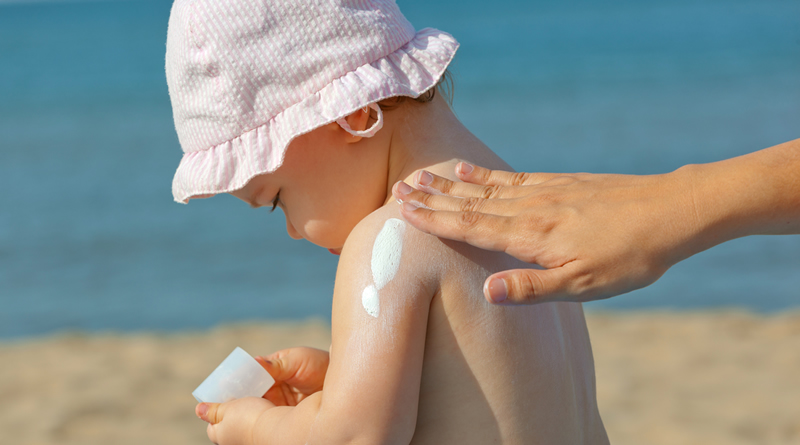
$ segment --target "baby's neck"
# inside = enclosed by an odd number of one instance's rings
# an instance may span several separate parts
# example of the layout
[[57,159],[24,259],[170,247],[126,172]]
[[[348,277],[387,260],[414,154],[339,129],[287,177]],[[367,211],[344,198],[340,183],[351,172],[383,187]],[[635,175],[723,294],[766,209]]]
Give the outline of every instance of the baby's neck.
[[443,97],[439,93],[432,102],[422,104],[411,101],[404,103],[399,109],[386,112],[386,122],[391,134],[389,144],[389,158],[386,202],[392,201],[391,187],[400,180],[413,185],[413,176],[416,171],[424,169],[437,175],[455,180],[454,167],[461,160],[495,169],[511,169],[508,165],[504,162],[466,128],[457,118]]

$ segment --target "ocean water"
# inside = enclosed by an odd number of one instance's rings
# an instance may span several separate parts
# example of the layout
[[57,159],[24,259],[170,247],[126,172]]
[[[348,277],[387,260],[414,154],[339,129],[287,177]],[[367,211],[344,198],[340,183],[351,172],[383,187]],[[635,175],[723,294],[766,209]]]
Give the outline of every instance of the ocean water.
[[[84,2],[0,1],[0,338],[24,337],[68,330],[115,331],[203,329],[223,322],[328,317],[336,257],[304,241],[293,241],[285,234],[283,216],[249,208],[226,196],[182,206],[171,201],[171,178],[181,154],[174,131],[163,70],[163,57],[170,2],[163,0]],[[452,33],[463,44],[454,64],[456,113],[471,130],[517,169],[532,171],[581,171],[646,174],[670,171],[684,164],[716,161],[800,137],[800,2],[763,0],[696,1],[612,0],[601,2],[579,1],[503,0],[491,3],[468,0],[400,0],[401,8],[416,27],[434,26]],[[739,239],[700,254],[672,268],[656,285],[609,300],[586,305],[590,309],[697,309],[739,307],[766,313],[800,307],[800,236],[762,237]]]

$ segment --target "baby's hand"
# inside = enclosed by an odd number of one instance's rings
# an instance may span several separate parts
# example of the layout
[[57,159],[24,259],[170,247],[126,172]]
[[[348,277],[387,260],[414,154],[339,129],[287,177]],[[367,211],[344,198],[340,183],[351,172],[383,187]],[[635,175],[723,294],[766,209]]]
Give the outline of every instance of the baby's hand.
[[253,445],[254,430],[256,422],[263,413],[276,405],[262,398],[248,397],[221,404],[209,403],[202,403],[196,406],[196,414],[203,420],[209,422],[207,429],[208,438],[215,444],[224,445]]
[[329,362],[329,352],[307,347],[298,347],[279,351],[266,357],[255,357],[258,362],[269,372],[276,382],[263,397],[278,406],[295,406],[306,397],[322,389]]

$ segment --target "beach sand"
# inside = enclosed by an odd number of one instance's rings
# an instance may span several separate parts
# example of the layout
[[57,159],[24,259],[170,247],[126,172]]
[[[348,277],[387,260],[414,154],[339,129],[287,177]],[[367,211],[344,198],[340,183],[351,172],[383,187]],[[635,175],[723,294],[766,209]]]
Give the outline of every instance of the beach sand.
[[[613,444],[800,444],[800,312],[766,317],[737,312],[711,313],[649,313],[595,313],[587,316],[595,354],[600,409]],[[236,345],[255,355],[299,344],[327,349],[330,331],[325,323],[312,321],[301,323],[277,323],[225,326],[210,331],[175,334],[69,334],[0,343],[0,443],[21,445],[44,444],[166,444],[175,445],[208,443],[204,423],[194,416],[191,392]]]

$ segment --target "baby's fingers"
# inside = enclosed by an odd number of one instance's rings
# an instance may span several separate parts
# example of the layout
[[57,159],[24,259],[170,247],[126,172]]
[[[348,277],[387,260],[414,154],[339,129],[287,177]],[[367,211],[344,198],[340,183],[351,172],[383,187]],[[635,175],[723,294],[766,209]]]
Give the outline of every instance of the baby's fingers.
[[287,396],[287,392],[284,384],[277,382],[262,396],[267,400],[277,406],[292,406],[295,404],[292,403],[293,399]]
[[217,444],[219,443],[217,436],[215,425],[209,423],[207,426],[207,436],[212,443]]
[[292,384],[299,384],[306,383],[311,380],[317,383],[321,383],[325,376],[329,362],[329,352],[313,348],[303,347],[296,347],[282,350],[272,354],[266,358],[258,357],[265,368],[273,377],[277,381],[285,381]]
[[212,443],[218,443],[217,432],[217,424],[222,421],[223,415],[222,410],[220,410],[221,404],[211,403],[201,403],[196,406],[196,415],[201,419],[208,422],[207,429],[207,436]]
[[556,173],[536,173],[510,172],[498,170],[492,170],[470,164],[461,161],[455,168],[455,172],[462,181],[476,185],[512,187],[536,185],[561,175]]
[[213,425],[218,423],[222,421],[224,414],[224,409],[223,404],[211,403],[202,403],[197,405],[196,410],[196,415],[203,420]]

